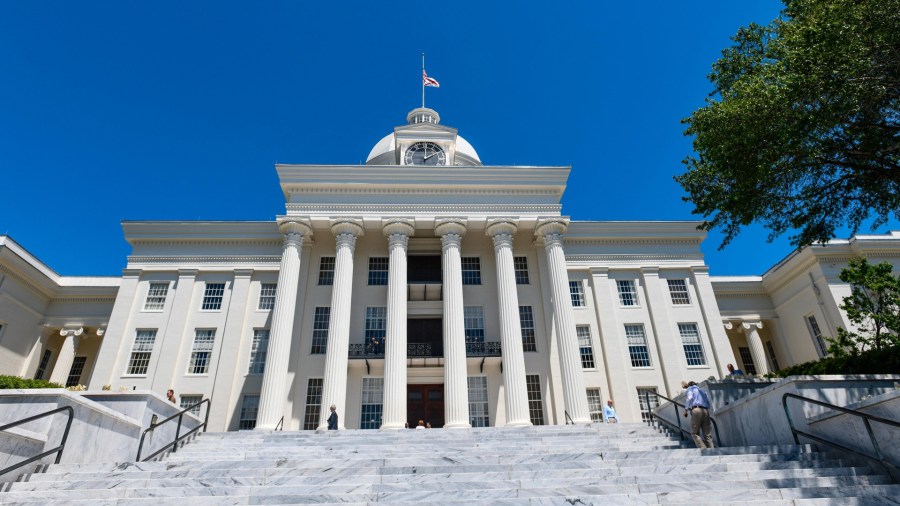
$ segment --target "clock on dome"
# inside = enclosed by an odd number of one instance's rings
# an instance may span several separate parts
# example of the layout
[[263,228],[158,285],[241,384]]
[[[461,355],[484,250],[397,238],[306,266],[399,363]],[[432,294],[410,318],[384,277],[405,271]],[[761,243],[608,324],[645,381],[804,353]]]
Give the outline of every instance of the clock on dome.
[[409,147],[406,151],[404,160],[406,165],[428,165],[435,166],[446,165],[447,159],[444,149],[438,144],[431,142],[416,142]]

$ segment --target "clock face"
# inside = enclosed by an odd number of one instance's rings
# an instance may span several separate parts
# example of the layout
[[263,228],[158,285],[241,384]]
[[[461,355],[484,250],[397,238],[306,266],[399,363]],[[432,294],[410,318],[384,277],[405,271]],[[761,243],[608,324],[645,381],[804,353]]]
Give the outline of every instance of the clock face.
[[446,155],[443,149],[437,144],[430,142],[417,142],[408,148],[405,154],[405,163],[408,165],[430,165],[434,166],[446,164]]

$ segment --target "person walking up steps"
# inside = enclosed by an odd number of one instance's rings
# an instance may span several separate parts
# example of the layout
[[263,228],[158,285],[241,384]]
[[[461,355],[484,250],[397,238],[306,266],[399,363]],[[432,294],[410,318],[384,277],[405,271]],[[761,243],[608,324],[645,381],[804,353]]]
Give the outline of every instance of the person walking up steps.
[[[693,440],[698,448],[714,448],[711,429],[711,423],[709,415],[710,404],[708,395],[693,382],[682,381],[682,387],[687,389],[687,395],[684,416],[691,415],[691,432]],[[705,437],[701,439],[700,434],[701,429]]]

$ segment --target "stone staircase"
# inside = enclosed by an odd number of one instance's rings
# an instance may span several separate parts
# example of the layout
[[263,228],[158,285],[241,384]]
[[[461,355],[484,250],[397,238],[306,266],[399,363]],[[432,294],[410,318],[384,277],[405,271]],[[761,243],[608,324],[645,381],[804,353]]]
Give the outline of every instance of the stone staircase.
[[206,433],[161,461],[144,463],[68,464],[46,466],[45,472],[27,475],[0,492],[0,504],[109,505],[163,505],[179,503],[189,506],[236,504],[283,504],[314,503],[484,506],[488,505],[691,504],[703,503],[771,505],[900,504],[900,485],[893,484],[886,474],[813,450],[809,445],[724,448],[700,451],[641,424],[597,425],[588,427],[560,426],[458,430],[406,430],[391,432],[351,430],[321,434],[309,432],[258,432]]

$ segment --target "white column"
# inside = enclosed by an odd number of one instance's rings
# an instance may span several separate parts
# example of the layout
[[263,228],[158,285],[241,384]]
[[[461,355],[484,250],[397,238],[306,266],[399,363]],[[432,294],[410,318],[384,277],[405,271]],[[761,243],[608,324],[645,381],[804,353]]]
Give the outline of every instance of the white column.
[[579,346],[571,301],[562,235],[567,230],[568,218],[552,218],[539,221],[536,231],[536,235],[543,237],[547,254],[556,332],[565,406],[569,415],[575,424],[590,424],[591,422],[583,376]]
[[767,360],[760,335],[759,336],[758,330],[763,328],[763,324],[760,320],[755,322],[742,322],[742,328],[747,340],[755,364],[758,375],[766,375],[769,371]]
[[469,420],[465,328],[461,259],[461,241],[466,231],[466,221],[457,219],[438,220],[435,232],[442,240],[443,298],[443,318],[444,366],[445,380],[444,387],[445,409],[445,421],[444,428],[471,428]]
[[336,257],[327,343],[320,426],[319,430],[327,430],[327,419],[330,414],[330,406],[335,404],[339,422],[339,429],[344,429],[348,366],[348,357],[353,274],[353,256],[357,237],[363,234],[362,220],[342,219],[333,221],[331,229],[336,239]]
[[505,391],[507,426],[531,426],[528,404],[524,358],[518,305],[517,287],[515,279],[512,245],[517,226],[514,220],[502,218],[488,221],[486,234],[492,237],[494,243],[499,301],[503,378]]
[[385,354],[383,414],[381,429],[402,429],[407,421],[407,282],[407,251],[409,238],[414,232],[412,220],[402,219],[385,220],[383,231],[388,238],[389,248],[389,268]]
[[284,237],[283,249],[276,292],[275,306],[272,313],[270,337],[260,396],[256,430],[271,430],[276,427],[284,414],[289,356],[293,332],[293,325],[298,287],[301,248],[304,238],[312,235],[312,230],[308,223],[294,218],[280,218],[279,227]]
[[50,377],[48,381],[65,386],[75,358],[79,341],[79,336],[84,332],[82,327],[77,329],[64,329],[60,330],[60,335],[65,337]]

